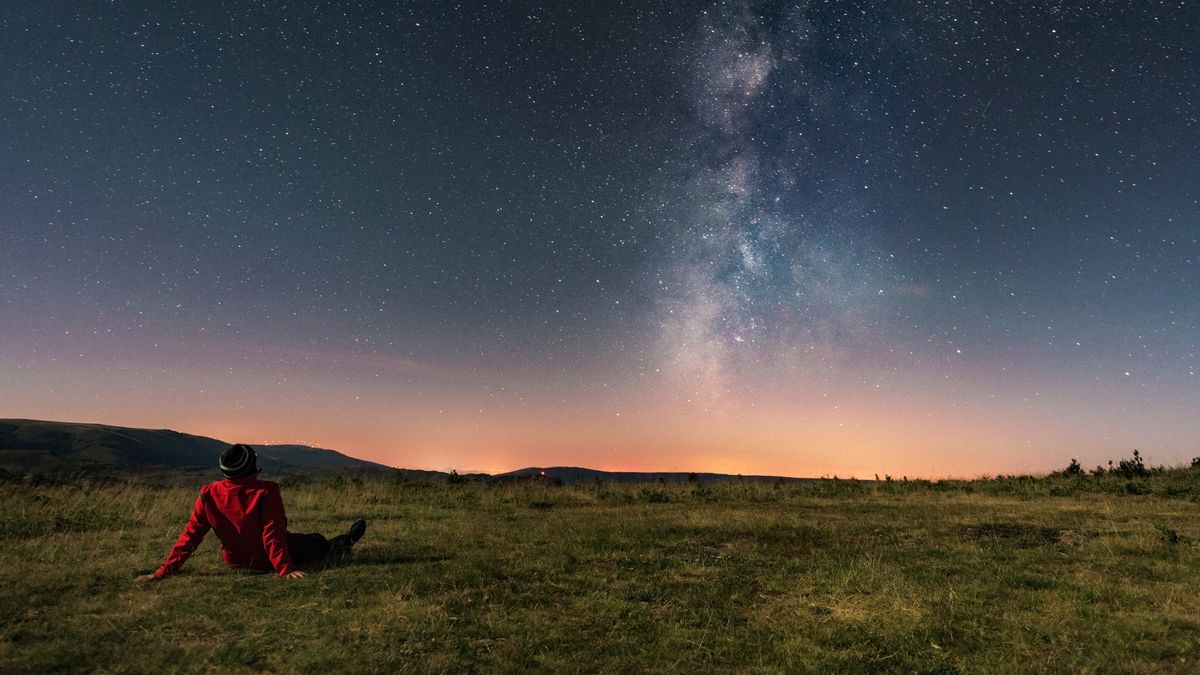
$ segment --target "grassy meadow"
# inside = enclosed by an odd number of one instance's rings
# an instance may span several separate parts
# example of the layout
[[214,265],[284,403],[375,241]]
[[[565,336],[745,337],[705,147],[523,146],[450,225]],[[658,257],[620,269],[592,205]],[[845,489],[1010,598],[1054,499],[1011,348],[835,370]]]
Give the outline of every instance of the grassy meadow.
[[1196,471],[1185,469],[1134,480],[1083,475],[1046,479],[998,479],[961,483],[820,481],[800,484],[499,485],[471,482],[332,482],[284,487],[291,529],[336,535],[358,516],[370,521],[351,563],[315,569],[302,581],[228,570],[220,562],[216,538],[211,534],[180,574],[159,583],[133,584],[133,577],[157,567],[181,529],[199,486],[155,488],[139,484],[0,485],[0,672],[273,671],[277,672],[650,671],[1145,672],[1200,671],[1200,511]]

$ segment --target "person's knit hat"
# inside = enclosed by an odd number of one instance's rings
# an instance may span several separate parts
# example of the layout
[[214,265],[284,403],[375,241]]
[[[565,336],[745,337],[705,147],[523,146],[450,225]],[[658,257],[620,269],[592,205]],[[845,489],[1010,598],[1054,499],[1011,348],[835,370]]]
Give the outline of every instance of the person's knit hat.
[[222,453],[219,464],[224,475],[229,478],[235,478],[248,475],[257,471],[257,455],[253,448],[248,445],[238,443],[231,446]]

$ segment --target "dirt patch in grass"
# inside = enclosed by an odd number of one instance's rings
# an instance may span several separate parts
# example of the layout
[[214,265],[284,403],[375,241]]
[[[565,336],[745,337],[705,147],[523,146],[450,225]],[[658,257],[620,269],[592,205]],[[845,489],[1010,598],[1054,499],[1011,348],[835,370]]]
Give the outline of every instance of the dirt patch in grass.
[[993,522],[961,526],[961,533],[969,539],[987,543],[1000,543],[1020,547],[1030,547],[1046,545],[1075,545],[1082,541],[1083,535],[1076,530],[1019,523]]

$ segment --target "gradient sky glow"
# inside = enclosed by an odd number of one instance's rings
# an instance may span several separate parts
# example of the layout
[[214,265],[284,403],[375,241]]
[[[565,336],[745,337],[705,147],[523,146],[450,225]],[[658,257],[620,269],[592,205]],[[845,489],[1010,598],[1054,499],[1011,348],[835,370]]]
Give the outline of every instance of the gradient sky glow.
[[502,471],[530,465],[802,475],[955,476],[1053,470],[1076,456],[1088,467],[1139,449],[1153,463],[1183,463],[1200,454],[1200,10],[1184,2],[530,2],[299,3],[16,3],[0,20],[0,415],[175,429],[239,442],[308,442],[399,467]]

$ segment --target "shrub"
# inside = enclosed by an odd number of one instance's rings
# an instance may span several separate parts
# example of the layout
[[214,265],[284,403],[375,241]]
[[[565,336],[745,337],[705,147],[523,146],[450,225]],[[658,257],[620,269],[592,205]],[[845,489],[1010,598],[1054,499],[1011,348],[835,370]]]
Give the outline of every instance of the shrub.
[[1075,478],[1085,477],[1086,474],[1078,460],[1072,457],[1068,466],[1061,470],[1053,472],[1051,475],[1056,477]]
[[660,487],[654,488],[642,488],[640,495],[643,501],[650,503],[670,503],[670,497],[665,490]]
[[1138,450],[1134,449],[1131,459],[1121,459],[1114,472],[1124,478],[1147,477],[1149,473]]

